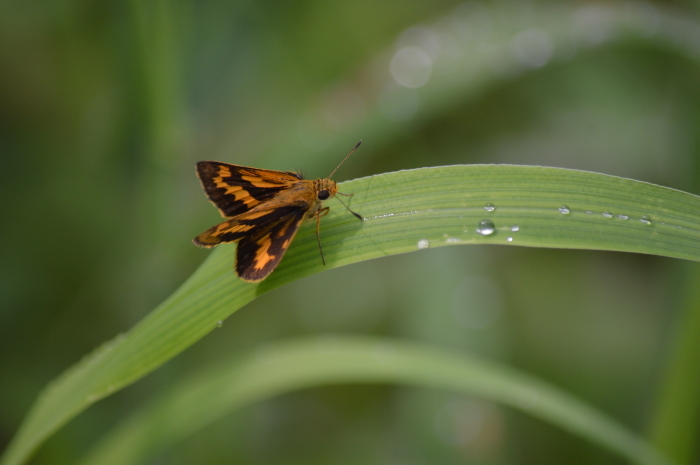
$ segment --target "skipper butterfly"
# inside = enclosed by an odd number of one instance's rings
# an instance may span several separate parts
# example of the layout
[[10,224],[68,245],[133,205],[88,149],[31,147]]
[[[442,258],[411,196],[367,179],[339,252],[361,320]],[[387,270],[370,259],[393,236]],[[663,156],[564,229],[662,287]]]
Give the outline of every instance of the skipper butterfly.
[[[320,219],[330,211],[330,207],[323,207],[323,201],[338,195],[353,196],[338,192],[336,182],[330,179],[335,172],[360,145],[361,140],[326,179],[305,180],[300,173],[268,170],[239,166],[220,162],[202,161],[197,163],[196,172],[209,199],[227,220],[205,231],[193,239],[195,245],[210,248],[222,243],[237,242],[235,270],[239,277],[248,282],[258,282],[264,279],[275,269],[294,238],[301,224],[308,219],[316,219],[316,234],[322,261],[325,264],[320,238]],[[354,216],[361,220],[361,216],[351,210],[341,201]]]

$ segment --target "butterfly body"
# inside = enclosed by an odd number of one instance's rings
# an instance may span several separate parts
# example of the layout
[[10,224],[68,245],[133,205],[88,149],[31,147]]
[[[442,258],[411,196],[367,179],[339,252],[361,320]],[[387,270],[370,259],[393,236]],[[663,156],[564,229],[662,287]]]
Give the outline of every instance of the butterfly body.
[[[242,279],[249,282],[259,282],[273,271],[282,258],[302,223],[309,219],[316,219],[316,233],[319,241],[320,218],[329,212],[329,207],[323,207],[323,201],[338,194],[336,182],[328,178],[305,180],[299,173],[268,170],[246,167],[219,162],[203,161],[196,164],[196,172],[209,199],[219,210],[226,220],[198,235],[193,241],[198,246],[210,248],[222,243],[238,242],[235,270]],[[363,218],[351,211],[358,219]]]

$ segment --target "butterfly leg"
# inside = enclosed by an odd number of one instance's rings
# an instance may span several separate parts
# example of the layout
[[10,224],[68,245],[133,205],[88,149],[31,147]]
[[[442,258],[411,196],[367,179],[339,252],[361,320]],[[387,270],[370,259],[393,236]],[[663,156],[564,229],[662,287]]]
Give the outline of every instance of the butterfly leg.
[[325,216],[330,212],[330,207],[326,207],[317,211],[314,215],[316,218],[316,234],[320,252],[322,260],[323,265],[326,265],[325,260],[321,244],[320,237],[320,221],[321,217]]

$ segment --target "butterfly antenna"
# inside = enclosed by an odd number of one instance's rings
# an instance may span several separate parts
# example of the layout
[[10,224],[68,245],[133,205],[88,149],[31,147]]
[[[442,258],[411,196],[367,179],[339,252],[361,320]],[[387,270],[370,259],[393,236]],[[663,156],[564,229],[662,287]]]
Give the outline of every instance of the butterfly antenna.
[[346,156],[339,164],[331,173],[328,177],[330,179],[333,175],[340,167],[354,152],[360,145],[361,145],[362,141],[361,139],[356,145]]
[[[357,218],[362,221],[364,221],[363,220],[362,216],[352,210],[336,195],[335,198],[351,213]],[[347,196],[349,195],[350,196],[353,194],[342,194]]]

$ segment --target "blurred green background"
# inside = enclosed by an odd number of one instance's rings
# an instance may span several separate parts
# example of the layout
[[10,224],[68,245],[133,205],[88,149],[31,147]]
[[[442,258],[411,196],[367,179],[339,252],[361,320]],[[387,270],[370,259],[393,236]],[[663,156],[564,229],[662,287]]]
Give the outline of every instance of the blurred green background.
[[[209,253],[192,245],[190,239],[218,221],[218,213],[206,200],[194,173],[194,162],[209,159],[278,170],[303,169],[308,178],[326,176],[360,138],[365,143],[334,177],[338,180],[408,168],[461,163],[511,163],[576,168],[633,178],[700,194],[700,19],[695,2],[464,2],[451,0],[375,1],[183,1],[123,2],[72,0],[61,2],[0,2],[0,148],[3,218],[0,224],[0,447],[4,449],[41,388],[96,346],[133,326],[186,279]],[[311,276],[260,297],[196,345],[138,383],[93,406],[53,437],[31,461],[36,464],[69,464],[122,417],[206,361],[236,357],[269,342],[300,335],[334,333],[389,335],[481,355],[544,378],[608,413],[638,432],[648,430],[684,315],[697,305],[692,293],[698,266],[676,260],[630,254],[483,246],[442,248],[366,262]],[[620,463],[618,458],[550,425],[489,402],[421,389],[390,386],[340,386],[305,390],[252,406],[192,437],[152,463],[308,464],[312,463],[495,464]]]

